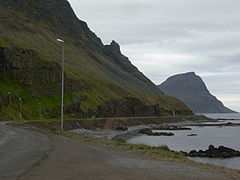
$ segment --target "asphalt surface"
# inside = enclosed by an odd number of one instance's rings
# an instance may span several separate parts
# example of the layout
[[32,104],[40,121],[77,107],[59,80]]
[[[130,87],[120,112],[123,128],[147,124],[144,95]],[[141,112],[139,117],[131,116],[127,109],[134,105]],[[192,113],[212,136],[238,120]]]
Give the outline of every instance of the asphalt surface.
[[208,169],[198,166],[192,166],[187,164],[164,161],[157,160],[152,157],[139,153],[122,151],[118,149],[74,140],[59,136],[51,135],[46,135],[36,131],[26,129],[9,127],[1,125],[0,130],[0,179],[3,180],[7,179],[34,180],[136,180],[207,180],[221,180],[240,179],[240,175],[233,173],[227,173],[220,171]]
[[5,123],[0,123],[0,180],[12,180],[16,179],[20,176],[27,172],[30,168],[34,167],[39,161],[47,156],[52,148],[52,144],[50,140],[46,135],[39,132],[22,128],[18,128],[6,126]]

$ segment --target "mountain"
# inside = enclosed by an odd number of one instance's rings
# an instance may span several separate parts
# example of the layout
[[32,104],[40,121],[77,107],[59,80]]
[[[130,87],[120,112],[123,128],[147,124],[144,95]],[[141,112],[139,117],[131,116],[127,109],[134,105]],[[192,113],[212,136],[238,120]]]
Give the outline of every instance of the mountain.
[[169,95],[173,96],[177,98],[187,105],[193,112],[198,113],[233,113],[235,112],[231,110],[224,106],[222,102],[220,101],[210,93],[200,76],[197,76],[194,72],[190,72],[188,73],[175,75],[169,78],[158,87],[162,90],[162,91],[168,95]]
[[86,23],[78,19],[67,0],[0,0],[0,120],[13,119],[27,119],[58,118],[60,113],[61,81],[61,68],[62,44],[56,41],[57,37],[63,39],[65,47],[65,114],[66,118],[99,117],[126,116],[141,116],[164,115],[170,114],[173,108],[177,109],[180,114],[192,114],[191,110],[175,98],[164,95],[154,83],[153,83],[130,62],[128,58],[122,55],[119,45],[114,41],[109,45],[104,45],[101,41],[88,27]]

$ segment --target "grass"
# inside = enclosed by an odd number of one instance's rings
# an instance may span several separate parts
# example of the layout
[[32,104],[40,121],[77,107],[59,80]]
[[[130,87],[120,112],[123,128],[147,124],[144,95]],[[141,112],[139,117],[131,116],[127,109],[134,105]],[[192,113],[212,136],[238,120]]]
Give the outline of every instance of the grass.
[[[39,120],[40,118],[40,108],[42,108],[42,116],[44,116],[44,118],[50,118],[52,117],[48,115],[58,116],[60,112],[60,94],[56,94],[56,93],[50,96],[39,96],[35,95],[33,96],[28,93],[22,85],[21,85],[17,82],[10,80],[6,78],[2,78],[0,81],[0,94],[5,98],[4,102],[5,100],[6,105],[2,107],[3,115],[4,115],[2,119],[0,120],[9,120],[7,119],[15,120],[19,120],[20,118],[20,113],[22,114],[22,118],[25,119],[32,119]],[[71,103],[73,98],[72,94],[70,93],[65,93],[65,104],[67,105]],[[11,110],[10,107],[10,103],[9,105],[10,97],[7,92],[11,92]],[[43,114],[45,110],[51,110],[51,113],[47,114]]]
[[5,47],[7,46],[5,45],[1,43],[0,42],[0,47],[4,48]]

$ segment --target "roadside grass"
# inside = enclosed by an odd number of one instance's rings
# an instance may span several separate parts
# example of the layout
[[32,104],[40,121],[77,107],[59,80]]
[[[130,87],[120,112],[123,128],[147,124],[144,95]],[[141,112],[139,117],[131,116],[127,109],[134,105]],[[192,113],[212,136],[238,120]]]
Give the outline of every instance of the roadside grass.
[[49,133],[62,136],[69,138],[86,142],[91,143],[107,146],[115,147],[120,149],[123,150],[138,152],[151,155],[156,156],[162,160],[169,160],[179,162],[190,162],[190,160],[188,159],[181,153],[170,150],[167,146],[164,146],[154,147],[143,144],[129,144],[125,141],[123,140],[119,140],[115,141],[97,137],[86,135],[82,135],[74,133],[68,132],[63,132],[53,129],[55,130],[48,130]]

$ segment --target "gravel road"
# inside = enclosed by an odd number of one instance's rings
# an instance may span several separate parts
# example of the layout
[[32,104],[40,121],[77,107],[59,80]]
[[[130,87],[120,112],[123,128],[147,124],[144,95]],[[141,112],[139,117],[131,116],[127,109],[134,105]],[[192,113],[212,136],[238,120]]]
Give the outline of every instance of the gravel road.
[[47,135],[31,130],[26,129],[9,127],[2,125],[0,127],[0,180],[11,179],[16,179],[17,176],[21,180],[136,180],[207,180],[221,180],[240,179],[240,174],[228,174],[215,170],[205,169],[201,167],[195,166],[194,167],[186,164],[157,160],[152,157],[139,153],[122,151],[117,149],[94,144],[86,143],[73,140],[64,137],[52,135]]

